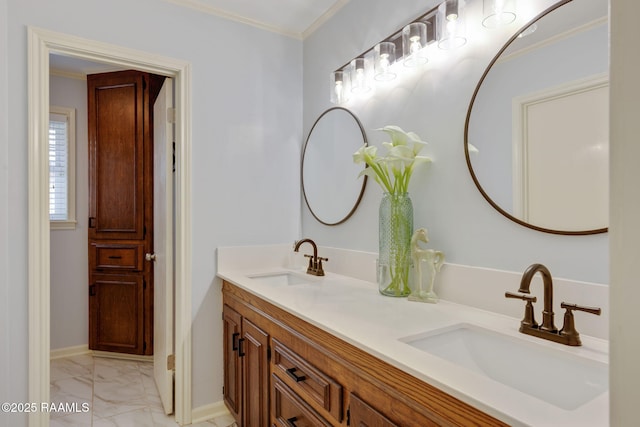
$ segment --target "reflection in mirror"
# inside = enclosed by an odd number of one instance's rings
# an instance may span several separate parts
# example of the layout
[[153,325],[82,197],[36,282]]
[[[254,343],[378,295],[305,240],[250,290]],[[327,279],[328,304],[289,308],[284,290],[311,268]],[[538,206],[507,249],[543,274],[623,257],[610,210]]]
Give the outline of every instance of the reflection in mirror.
[[366,185],[366,177],[362,181],[357,177],[364,167],[354,163],[352,156],[363,144],[367,144],[365,132],[357,117],[347,109],[340,107],[335,107],[327,110],[317,119],[310,132],[304,147],[301,170],[303,195],[311,213],[318,221],[326,225],[337,225],[347,220],[355,211],[360,201]]
[[[478,188],[490,204],[504,215],[521,224],[542,231],[559,234],[589,234],[605,232],[608,224],[608,4],[607,0],[569,0],[561,2],[521,29],[522,37],[514,36],[492,61],[477,87],[470,105],[465,126],[465,153],[470,172]],[[475,146],[479,152],[468,150],[468,144]]]

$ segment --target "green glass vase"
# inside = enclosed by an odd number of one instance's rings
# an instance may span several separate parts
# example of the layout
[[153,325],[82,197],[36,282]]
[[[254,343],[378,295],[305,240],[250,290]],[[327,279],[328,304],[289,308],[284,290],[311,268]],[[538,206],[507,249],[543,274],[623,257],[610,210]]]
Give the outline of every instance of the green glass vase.
[[409,281],[412,261],[411,256],[410,244],[413,231],[413,205],[408,193],[393,194],[385,192],[379,207],[379,252],[377,276],[379,291],[383,296],[404,297],[409,295],[411,291]]

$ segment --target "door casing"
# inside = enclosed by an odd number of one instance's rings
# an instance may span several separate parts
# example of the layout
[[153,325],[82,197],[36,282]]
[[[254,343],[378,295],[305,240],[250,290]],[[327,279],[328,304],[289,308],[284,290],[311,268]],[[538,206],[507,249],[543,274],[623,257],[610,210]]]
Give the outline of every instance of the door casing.
[[[145,71],[170,77],[175,80],[176,147],[175,278],[175,397],[175,420],[181,424],[191,424],[191,249],[191,178],[189,172],[191,168],[191,65],[187,62],[144,52],[33,27],[28,27],[28,204],[28,289],[29,339],[28,384],[29,402],[50,402],[50,229],[48,211],[48,140],[49,94],[49,55],[55,53]],[[49,413],[37,411],[29,414],[29,427],[45,427],[49,425]]]

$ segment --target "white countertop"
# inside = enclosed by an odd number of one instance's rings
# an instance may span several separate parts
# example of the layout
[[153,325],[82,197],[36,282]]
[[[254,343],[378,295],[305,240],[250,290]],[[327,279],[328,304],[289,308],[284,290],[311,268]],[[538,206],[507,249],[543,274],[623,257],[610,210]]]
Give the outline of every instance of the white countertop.
[[[239,269],[237,263],[219,263],[219,277],[368,352],[394,366],[511,425],[548,426],[607,426],[609,422],[609,393],[605,392],[574,410],[566,410],[413,347],[399,340],[404,337],[420,334],[460,323],[469,323],[510,336],[608,364],[608,341],[581,335],[583,347],[571,347],[528,336],[518,332],[520,319],[441,300],[438,304],[413,302],[403,298],[384,297],[379,294],[376,283],[328,272],[323,278],[310,277],[313,283],[290,286],[269,285],[249,276],[271,272],[295,271],[304,275],[304,269],[287,270],[283,267],[255,267],[251,269]],[[562,316],[556,315],[557,323],[562,324]]]

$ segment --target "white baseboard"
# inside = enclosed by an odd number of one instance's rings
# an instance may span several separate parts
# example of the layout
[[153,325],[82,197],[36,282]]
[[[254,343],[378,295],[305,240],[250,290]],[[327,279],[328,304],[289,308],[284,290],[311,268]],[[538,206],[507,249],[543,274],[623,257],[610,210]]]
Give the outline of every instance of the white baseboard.
[[127,360],[147,362],[153,362],[155,357],[146,355],[139,355],[123,353],[118,353],[102,351],[94,350],[92,352],[94,357],[98,357],[118,359]]
[[192,424],[203,422],[215,418],[230,415],[230,413],[225,405],[223,401],[219,401],[192,409]]
[[75,356],[79,355],[92,354],[93,351],[89,350],[87,343],[82,345],[80,345],[50,350],[50,359],[52,360],[67,357]]
[[50,360],[81,355],[91,355],[95,357],[112,358],[118,359],[139,361],[148,362],[153,362],[153,356],[128,354],[122,353],[117,353],[93,350],[89,349],[87,344],[82,344],[84,345],[73,346],[57,349],[50,350]]

